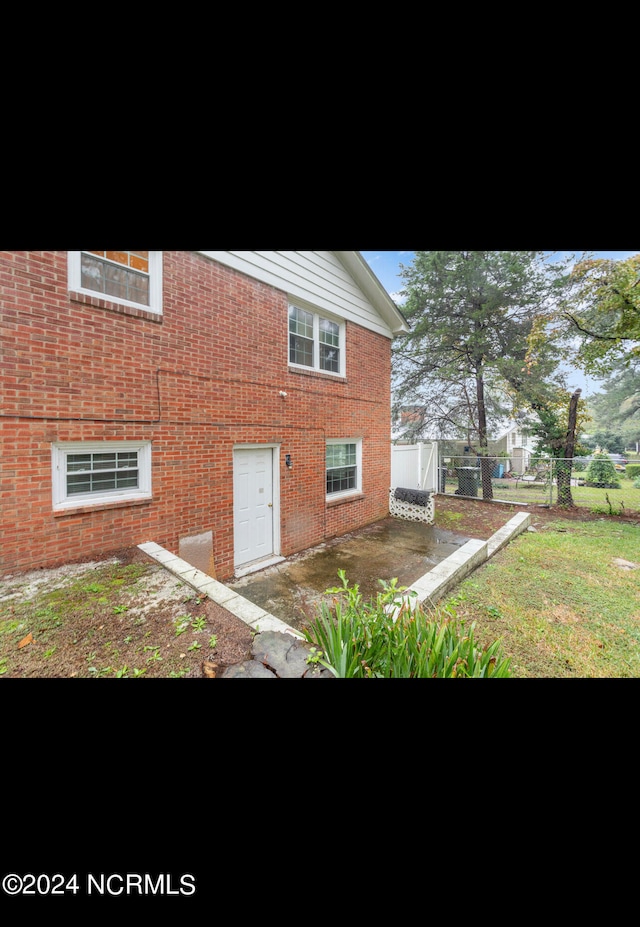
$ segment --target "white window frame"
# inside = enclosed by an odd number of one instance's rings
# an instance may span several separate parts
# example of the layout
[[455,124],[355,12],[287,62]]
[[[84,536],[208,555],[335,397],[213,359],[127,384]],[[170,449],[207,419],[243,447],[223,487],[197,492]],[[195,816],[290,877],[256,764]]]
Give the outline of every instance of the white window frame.
[[71,291],[94,297],[115,304],[146,311],[160,315],[162,314],[162,251],[149,251],[149,305],[123,299],[115,296],[108,295],[100,291],[89,289],[81,285],[81,251],[68,251],[68,286]]
[[[326,500],[327,502],[350,497],[362,493],[362,438],[336,438],[326,440],[326,446],[333,445],[338,445],[355,444],[356,448],[356,487],[352,489],[331,493],[327,493],[325,488]],[[325,459],[325,468],[324,477],[326,485],[327,468]]]
[[[134,502],[152,498],[151,467],[151,441],[100,441],[98,442],[62,442],[52,444],[52,499],[54,511],[64,511],[69,509],[93,506],[102,506],[109,503]],[[71,454],[108,453],[117,451],[137,451],[138,461],[139,486],[128,489],[74,494],[69,495],[67,491],[67,457]]]
[[[289,367],[296,370],[313,371],[324,375],[344,378],[346,374],[346,327],[345,320],[311,306],[303,301],[290,299],[287,314],[287,358]],[[313,315],[313,344],[314,362],[313,366],[293,363],[290,359],[290,345],[289,312],[290,308],[297,308]],[[337,324],[339,328],[339,350],[340,354],[339,371],[332,371],[321,368],[320,363],[320,323],[321,319]]]

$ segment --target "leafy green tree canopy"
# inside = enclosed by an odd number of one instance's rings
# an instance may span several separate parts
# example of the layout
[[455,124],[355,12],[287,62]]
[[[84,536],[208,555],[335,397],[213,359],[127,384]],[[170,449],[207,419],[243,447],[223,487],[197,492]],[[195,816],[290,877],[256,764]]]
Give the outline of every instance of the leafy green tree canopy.
[[579,345],[575,359],[576,364],[589,372],[599,375],[606,375],[621,362],[628,365],[633,359],[640,359],[640,254],[623,261],[586,258],[578,262],[571,272],[569,280],[571,287],[570,299],[563,304],[563,315],[570,325],[570,332],[579,338]]
[[[640,442],[640,356],[634,356],[619,363],[612,369],[610,377],[602,384],[600,392],[590,398],[589,404],[594,422],[593,430],[595,442],[601,446],[607,446],[611,451],[623,453],[625,447],[632,447]],[[609,440],[601,440],[597,435],[602,432],[606,432]],[[616,447],[613,446],[613,435],[616,439]]]

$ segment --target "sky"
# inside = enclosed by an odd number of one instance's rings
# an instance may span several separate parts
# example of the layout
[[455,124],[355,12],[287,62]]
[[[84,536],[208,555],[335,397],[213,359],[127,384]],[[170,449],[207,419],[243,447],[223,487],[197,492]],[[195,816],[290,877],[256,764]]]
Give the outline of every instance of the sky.
[[[360,253],[385,289],[400,307],[399,291],[402,287],[402,280],[400,276],[401,265],[409,267],[412,263],[415,251],[361,251]],[[570,370],[568,377],[568,389],[573,390],[582,388],[584,398],[597,392],[601,382],[585,376],[581,372]],[[635,251],[599,251],[589,252],[596,258],[604,258],[616,260],[624,260],[640,253],[640,248]],[[566,257],[572,254],[581,255],[582,251],[558,251],[558,257]]]

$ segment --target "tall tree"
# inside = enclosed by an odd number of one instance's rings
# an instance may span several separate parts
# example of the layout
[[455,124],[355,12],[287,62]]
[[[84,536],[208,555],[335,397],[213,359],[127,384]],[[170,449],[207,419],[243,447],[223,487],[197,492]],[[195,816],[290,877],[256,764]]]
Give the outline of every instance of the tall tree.
[[560,505],[574,506],[571,490],[571,474],[576,443],[576,436],[578,424],[578,406],[581,389],[577,389],[571,397],[568,414],[568,424],[562,458],[556,465],[556,473],[558,493],[558,501]]
[[[590,401],[594,422],[594,435],[598,444],[607,447],[609,451],[623,451],[627,447],[640,445],[640,355],[626,358],[611,369],[611,375],[601,386],[600,392],[591,397]],[[614,447],[612,441],[603,437],[602,431],[616,436],[621,447]]]
[[577,263],[570,274],[571,291],[569,300],[563,304],[563,315],[569,324],[569,333],[578,337],[578,347],[575,361],[588,372],[605,375],[620,364],[627,365],[640,358],[640,254],[623,261],[585,257]]
[[[535,381],[539,386],[557,375],[557,357],[553,353],[553,338],[539,339],[534,350],[529,340],[537,314],[560,292],[566,277],[566,264],[548,264],[549,251],[416,251],[412,265],[401,268],[405,301],[402,310],[413,328],[395,341],[393,351],[394,399],[396,407],[412,407],[415,435],[417,420],[423,433],[436,429],[441,434],[454,428],[465,437],[481,458],[487,456],[490,428],[511,412],[513,398]],[[482,466],[483,497],[492,498],[491,463]]]

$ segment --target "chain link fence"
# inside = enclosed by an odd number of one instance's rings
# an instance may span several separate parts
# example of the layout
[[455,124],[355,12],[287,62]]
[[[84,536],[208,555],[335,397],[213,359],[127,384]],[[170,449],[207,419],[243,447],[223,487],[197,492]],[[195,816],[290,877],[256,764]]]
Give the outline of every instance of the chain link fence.
[[627,477],[626,468],[631,461],[619,462],[612,459],[606,461],[604,468],[599,457],[577,457],[572,459],[525,456],[510,457],[506,456],[482,457],[471,454],[440,456],[438,492],[466,497],[523,504],[542,504],[569,503],[602,509],[603,513],[620,514],[625,510],[640,512],[640,488],[633,484],[638,481],[633,468],[631,477]]

